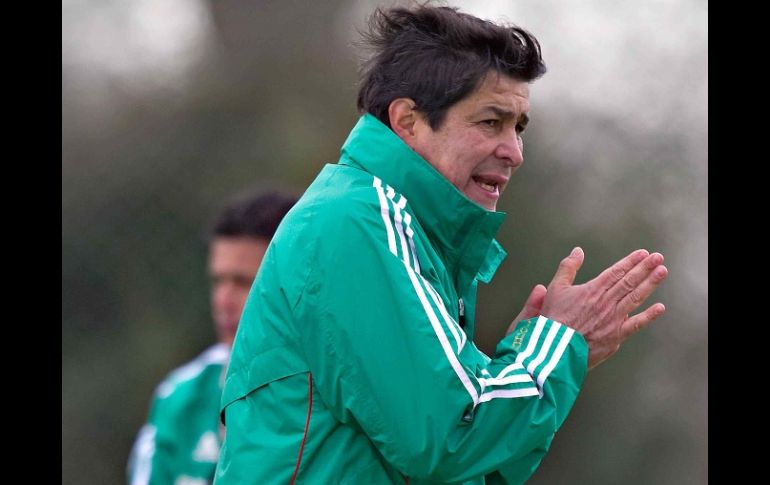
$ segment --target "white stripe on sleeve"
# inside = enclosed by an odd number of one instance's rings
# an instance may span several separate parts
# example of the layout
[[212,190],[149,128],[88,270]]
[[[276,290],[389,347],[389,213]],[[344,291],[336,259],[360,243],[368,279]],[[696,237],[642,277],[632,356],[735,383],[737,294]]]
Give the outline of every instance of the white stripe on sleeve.
[[131,485],[144,485],[149,483],[152,469],[152,462],[155,451],[155,445],[156,427],[149,424],[145,424],[140,431],[131,453],[130,465],[133,470],[132,476]]
[[537,379],[537,383],[542,395],[542,390],[544,382],[560,360],[571,339],[575,332],[574,328],[567,327],[558,344],[548,364],[543,369]]
[[396,245],[393,230],[389,222],[389,210],[385,198],[380,178],[374,177],[373,185],[376,189],[380,201],[381,213],[387,233],[388,241],[388,245],[391,252],[395,254],[396,252]]
[[544,361],[559,330],[560,326],[555,324],[551,326],[551,327],[540,349],[540,351],[536,358],[531,361],[527,366],[529,373],[536,377],[535,372],[536,368]]

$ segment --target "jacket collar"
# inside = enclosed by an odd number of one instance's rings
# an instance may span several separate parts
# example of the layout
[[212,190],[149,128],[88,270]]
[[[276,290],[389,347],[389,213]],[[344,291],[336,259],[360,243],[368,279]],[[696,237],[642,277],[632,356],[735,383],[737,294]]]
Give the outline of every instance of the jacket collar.
[[463,294],[475,276],[484,283],[489,282],[506,254],[494,237],[505,218],[505,213],[488,211],[469,199],[445,178],[431,165],[401,140],[398,136],[375,117],[368,113],[361,117],[343,145],[340,164],[359,167],[380,178],[407,199],[408,205],[441,257],[453,278],[457,291]]

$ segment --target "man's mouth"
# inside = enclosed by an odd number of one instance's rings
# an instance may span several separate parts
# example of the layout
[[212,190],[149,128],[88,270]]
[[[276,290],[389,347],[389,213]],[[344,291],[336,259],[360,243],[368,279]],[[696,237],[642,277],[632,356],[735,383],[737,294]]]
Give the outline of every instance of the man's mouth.
[[499,185],[498,181],[488,178],[480,176],[473,176],[472,178],[476,184],[486,191],[493,193],[498,193],[498,185]]

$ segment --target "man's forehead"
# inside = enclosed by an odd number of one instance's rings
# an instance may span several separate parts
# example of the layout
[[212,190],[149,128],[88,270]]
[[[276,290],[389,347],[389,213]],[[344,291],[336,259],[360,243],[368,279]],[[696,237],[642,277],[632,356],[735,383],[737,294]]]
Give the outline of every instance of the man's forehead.
[[491,71],[484,77],[479,85],[480,89],[485,88],[497,93],[503,93],[509,91],[513,88],[517,92],[529,96],[529,82],[523,81],[499,72]]
[[489,111],[501,116],[511,114],[516,115],[529,110],[529,84],[504,75],[488,75],[475,91],[466,99],[472,106],[472,111]]

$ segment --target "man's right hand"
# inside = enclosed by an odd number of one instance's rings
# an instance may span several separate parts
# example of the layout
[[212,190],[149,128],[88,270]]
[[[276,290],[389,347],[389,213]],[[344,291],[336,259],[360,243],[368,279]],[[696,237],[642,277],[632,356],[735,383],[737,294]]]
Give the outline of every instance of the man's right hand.
[[541,311],[542,315],[575,329],[584,337],[589,347],[589,371],[615,353],[627,338],[650,323],[665,312],[664,304],[658,303],[635,315],[629,316],[631,312],[640,306],[663,281],[669,273],[663,263],[664,257],[659,253],[650,253],[644,249],[636,250],[604,271],[595,278],[583,284],[573,285],[576,275],[584,260],[583,250],[577,247],[563,260],[548,287]]

